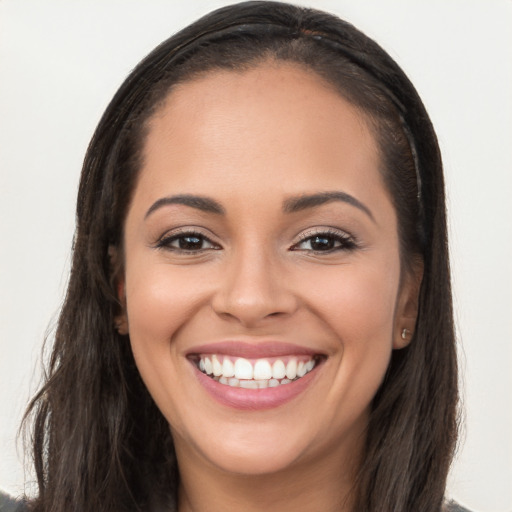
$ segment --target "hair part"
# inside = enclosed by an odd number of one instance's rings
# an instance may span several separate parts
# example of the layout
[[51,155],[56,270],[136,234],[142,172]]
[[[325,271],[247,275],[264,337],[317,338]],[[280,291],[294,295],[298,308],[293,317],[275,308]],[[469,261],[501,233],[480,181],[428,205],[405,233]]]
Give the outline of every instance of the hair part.
[[[405,270],[420,257],[424,266],[415,336],[407,348],[393,352],[387,375],[374,400],[367,433],[367,444],[355,491],[356,511],[403,512],[414,510],[440,512],[446,479],[455,444],[457,427],[457,373],[448,257],[442,165],[436,137],[427,114],[413,86],[397,65],[378,45],[349,24],[327,13],[273,2],[247,2],[215,10],[161,44],[137,66],[122,85],[105,112],[89,146],[82,171],[77,204],[77,222],[69,286],[58,324],[46,382],[29,406],[27,417],[34,415],[33,450],[40,494],[32,506],[36,512],[152,510],[160,503],[174,503],[179,475],[169,427],[138,375],[127,336],[118,335],[113,325],[120,306],[114,275],[122,269],[123,224],[143,161],[144,142],[152,116],[175,86],[219,69],[239,72],[270,60],[294,63],[318,75],[363,113],[375,136],[382,162],[381,172],[397,213],[402,264]],[[113,246],[118,252],[119,261],[112,261],[108,253]]]

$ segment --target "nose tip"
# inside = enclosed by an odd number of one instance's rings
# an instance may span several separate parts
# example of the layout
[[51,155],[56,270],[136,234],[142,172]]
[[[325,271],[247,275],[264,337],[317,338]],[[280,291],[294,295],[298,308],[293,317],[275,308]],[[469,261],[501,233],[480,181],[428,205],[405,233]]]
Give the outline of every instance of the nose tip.
[[237,299],[224,300],[221,305],[218,300],[214,305],[214,309],[218,315],[226,319],[235,321],[246,327],[251,327],[266,319],[285,316],[289,314],[291,308],[287,308],[284,304],[277,305],[275,298],[262,298],[255,297],[251,300],[241,297]]
[[297,300],[289,285],[283,272],[267,261],[265,263],[260,257],[259,261],[246,261],[239,265],[234,266],[221,277],[219,287],[212,301],[212,306],[216,314],[227,320],[235,321],[246,327],[251,327],[274,318],[288,317],[297,309]]

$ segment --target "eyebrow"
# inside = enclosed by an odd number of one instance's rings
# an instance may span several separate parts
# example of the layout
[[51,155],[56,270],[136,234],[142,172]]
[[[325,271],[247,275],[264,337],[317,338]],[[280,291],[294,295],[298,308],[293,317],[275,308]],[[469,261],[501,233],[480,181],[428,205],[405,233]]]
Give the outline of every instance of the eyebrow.
[[286,213],[293,213],[323,205],[335,201],[341,201],[357,208],[365,213],[371,220],[375,222],[375,219],[370,209],[364,204],[350,194],[340,191],[330,191],[307,195],[301,195],[296,197],[292,197],[284,201],[283,206],[283,211]]
[[185,194],[183,195],[174,195],[161,198],[154,202],[145,214],[145,219],[158,209],[165,206],[177,204],[188,206],[202,211],[221,215],[225,214],[224,208],[216,201],[210,198],[203,196]]
[[[302,195],[286,199],[283,203],[283,211],[286,213],[294,213],[335,201],[340,201],[356,207],[365,213],[375,222],[375,219],[370,209],[360,201],[351,195],[341,191],[331,191],[307,195]],[[220,203],[209,197],[187,194],[183,194],[164,197],[157,200],[148,210],[145,215],[145,219],[158,209],[165,206],[176,204],[183,205],[198,209],[205,212],[221,215],[225,215],[225,210]]]

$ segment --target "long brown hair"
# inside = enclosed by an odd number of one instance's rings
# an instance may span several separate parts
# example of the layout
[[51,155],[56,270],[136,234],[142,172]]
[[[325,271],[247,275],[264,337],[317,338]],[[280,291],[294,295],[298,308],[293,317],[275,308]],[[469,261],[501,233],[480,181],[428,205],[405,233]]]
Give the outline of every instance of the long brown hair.
[[280,3],[255,1],[229,6],[207,15],[162,43],[133,70],[116,94],[99,123],[85,157],[78,196],[77,221],[70,280],[57,328],[45,383],[31,403],[25,418],[33,418],[33,451],[40,495],[31,503],[35,512],[154,510],[163,503],[174,507],[179,476],[169,427],[142,382],[135,365],[128,339],[115,331],[114,323],[120,307],[114,285],[118,269],[108,254],[114,248],[122,252],[123,222],[136,182],[148,120],[175,85],[217,68],[243,70],[269,59],[292,62],[324,78],[363,113],[372,128],[380,149],[381,171],[397,211],[402,265],[405,273],[415,259],[423,259],[424,271],[419,300],[419,314],[414,338],[407,348],[393,353],[387,375],[373,402],[363,461],[355,491],[357,512],[441,511],[447,475],[457,436],[457,371],[451,297],[442,163],[435,133],[417,92],[397,64],[373,41],[346,22],[323,12]]

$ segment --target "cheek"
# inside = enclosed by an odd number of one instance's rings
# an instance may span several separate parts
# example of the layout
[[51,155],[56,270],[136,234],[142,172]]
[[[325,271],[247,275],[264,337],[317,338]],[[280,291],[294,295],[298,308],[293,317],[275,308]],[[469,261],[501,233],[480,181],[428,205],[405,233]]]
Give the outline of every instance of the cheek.
[[174,269],[164,263],[149,263],[143,259],[138,260],[134,258],[126,264],[126,306],[130,339],[135,360],[140,373],[154,399],[158,402],[163,400],[167,401],[166,397],[160,396],[165,389],[172,389],[174,385],[179,385],[182,369],[177,367],[179,345],[175,344],[175,339],[187,323],[193,318],[204,303],[204,297],[208,295],[204,282],[204,277],[192,272],[191,267]]
[[126,304],[131,347],[138,370],[151,396],[167,420],[179,431],[183,430],[183,409],[189,407],[182,397],[184,393],[175,390],[183,390],[183,383],[190,377],[188,365],[183,363],[183,358],[179,351],[183,349],[176,340],[203,305],[208,292],[205,288],[206,279],[191,267],[173,268],[165,263],[150,261],[142,257],[137,260],[132,252],[132,259],[126,262]]
[[165,263],[147,264],[134,262],[131,266],[127,265],[126,284],[127,311],[130,333],[135,342],[142,340],[155,343],[162,342],[168,344],[183,322],[190,318],[203,302],[207,293],[204,276],[195,271],[191,267],[173,268]]
[[338,333],[342,342],[347,342],[358,339],[370,341],[384,336],[391,340],[391,333],[393,325],[395,305],[399,281],[399,269],[395,264],[388,265],[362,265],[337,268],[327,272],[323,269],[315,273],[311,273],[311,285],[308,289],[309,300],[310,304],[317,308],[317,314]]
[[[314,293],[309,293],[310,304],[316,308],[315,313],[331,333],[334,341],[333,350],[336,354],[333,361],[336,367],[336,375],[327,395],[326,400],[333,412],[333,421],[341,421],[339,417],[347,415],[355,417],[368,407],[385,375],[391,355],[395,305],[399,279],[399,268],[392,265],[387,267],[387,271],[367,265],[359,270],[355,268],[338,269],[330,276],[319,273],[314,280]],[[341,412],[339,403],[343,403],[347,406]]]

